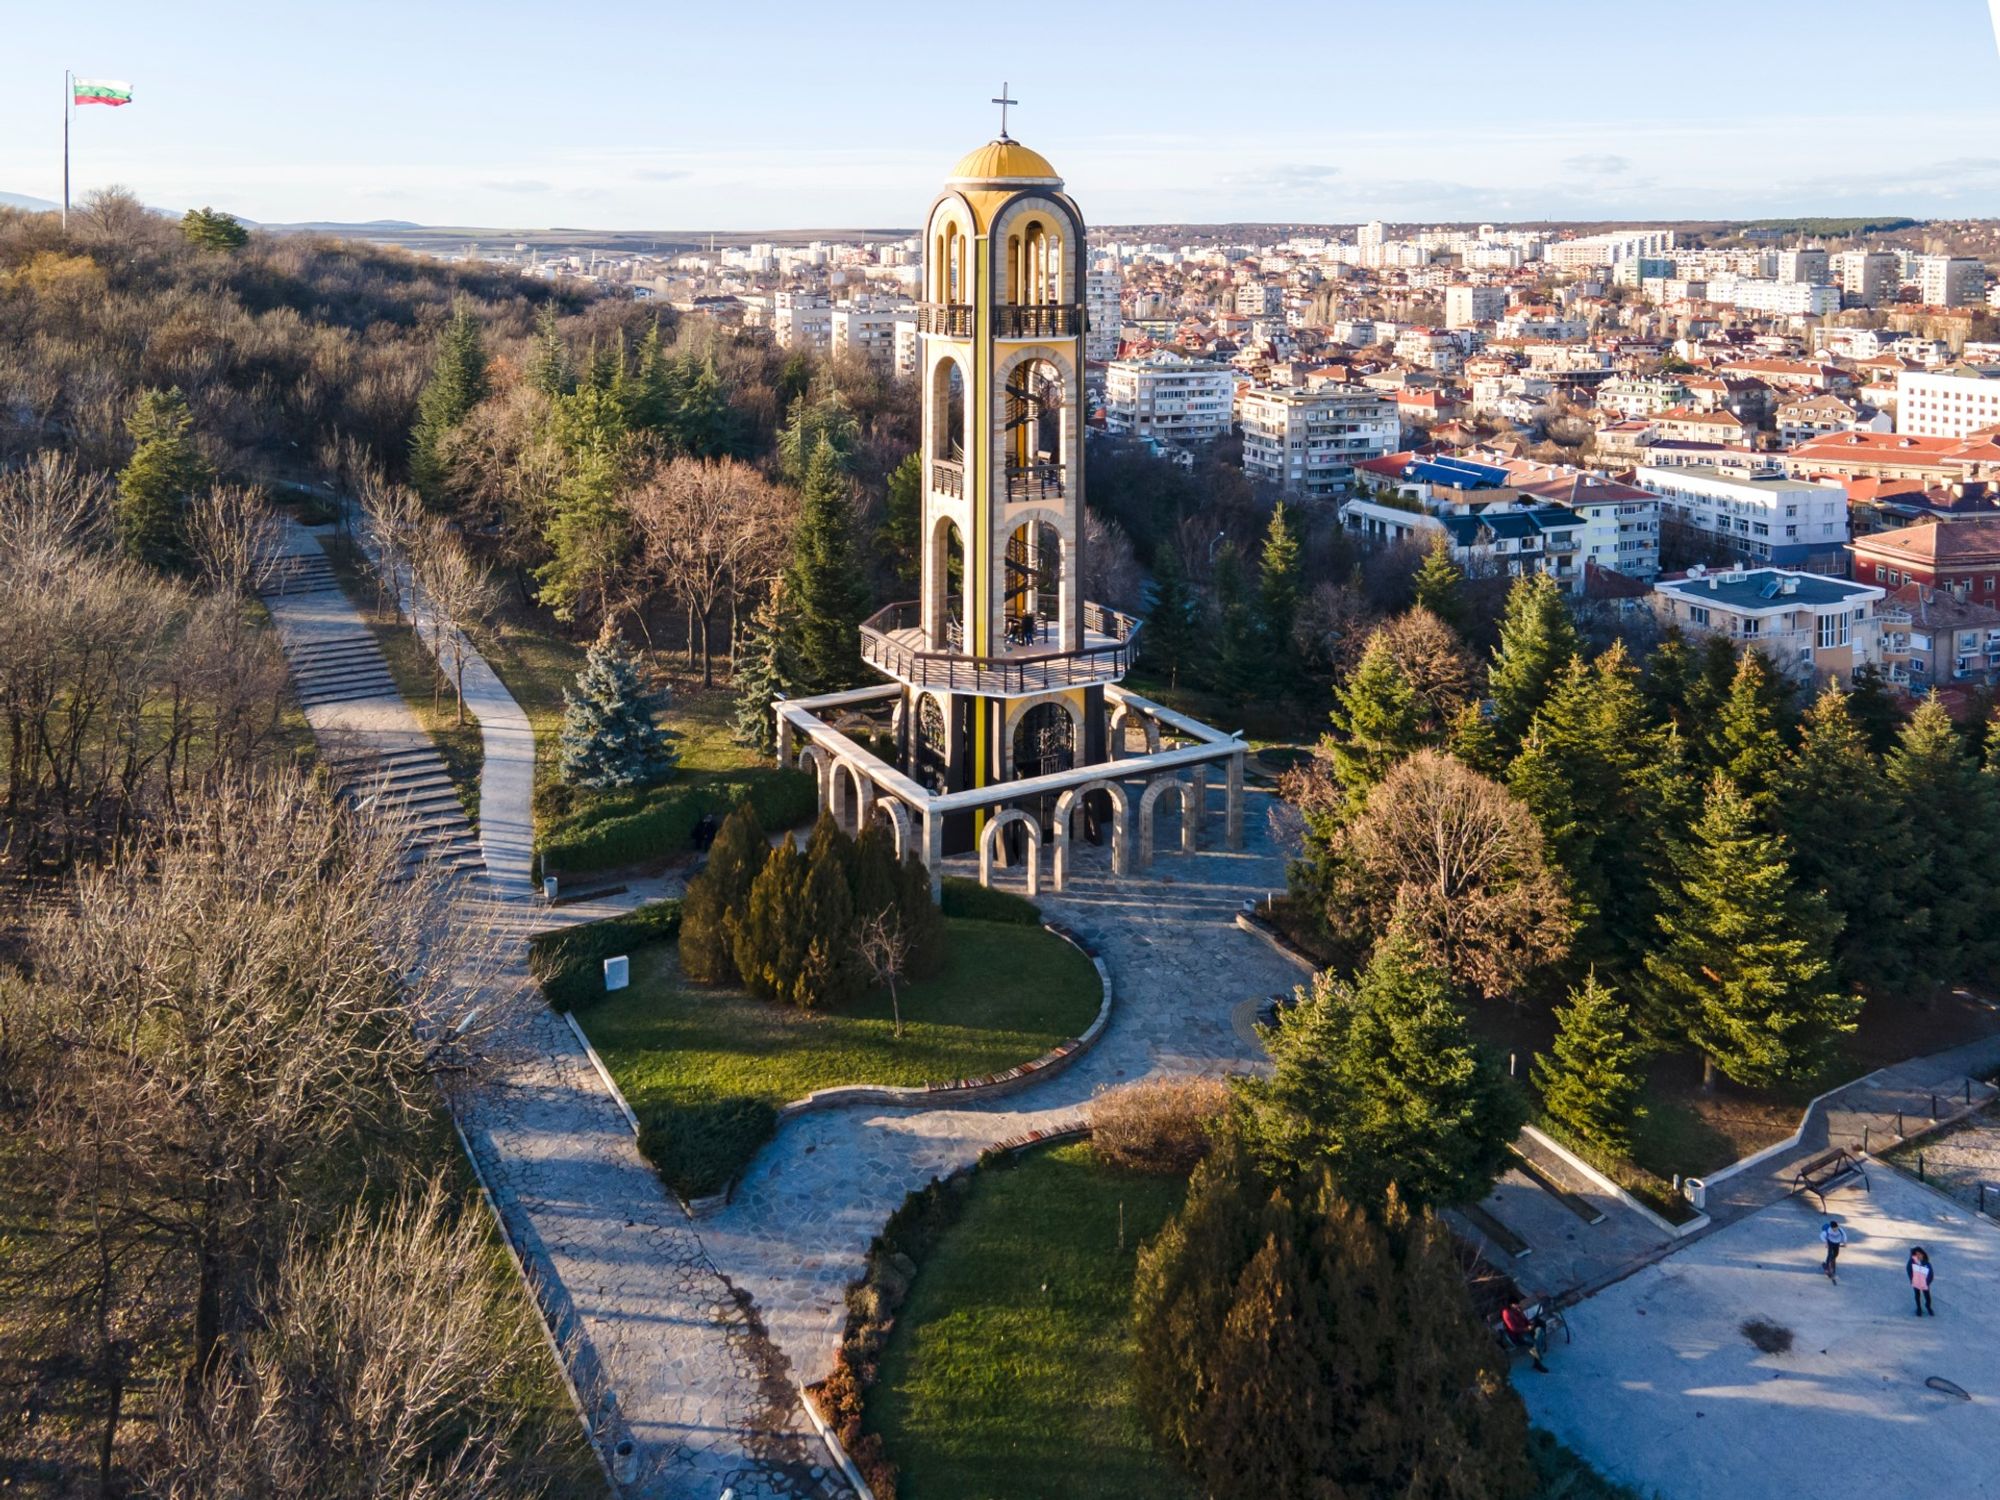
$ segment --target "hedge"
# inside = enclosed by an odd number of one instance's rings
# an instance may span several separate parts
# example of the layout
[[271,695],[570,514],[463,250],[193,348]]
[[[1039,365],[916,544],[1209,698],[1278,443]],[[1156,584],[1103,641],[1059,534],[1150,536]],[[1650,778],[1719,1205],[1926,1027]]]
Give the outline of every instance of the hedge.
[[722,817],[746,800],[753,805],[766,829],[791,828],[815,815],[817,795],[812,776],[798,770],[774,769],[731,780],[680,783],[596,799],[551,827],[541,840],[541,866],[545,873],[570,875],[650,863],[691,848],[695,828],[705,814]]
[[681,909],[678,900],[647,904],[624,916],[552,930],[537,935],[530,941],[530,965],[551,1008],[559,1012],[570,1011],[602,995],[602,964],[605,959],[627,953],[651,943],[672,940],[678,937]]
[[638,1146],[673,1192],[688,1200],[723,1192],[741,1168],[775,1132],[778,1109],[766,1100],[736,1095],[683,1105],[662,1104],[641,1111]]
[[1033,902],[1013,892],[983,886],[968,877],[946,876],[941,883],[940,908],[945,916],[1014,924],[1039,926],[1043,922],[1040,910]]

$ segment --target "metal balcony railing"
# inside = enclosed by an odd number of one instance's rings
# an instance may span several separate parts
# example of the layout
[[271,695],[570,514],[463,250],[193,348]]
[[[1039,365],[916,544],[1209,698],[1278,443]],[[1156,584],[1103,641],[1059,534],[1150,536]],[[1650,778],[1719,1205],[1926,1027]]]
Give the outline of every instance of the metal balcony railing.
[[964,464],[943,460],[937,460],[932,463],[931,487],[934,492],[957,498],[962,497],[964,492]]
[[[887,606],[860,626],[862,658],[874,668],[895,679],[919,687],[1000,696],[1116,681],[1128,671],[1140,620],[1090,602],[1082,605],[1085,629],[1108,639],[1101,643],[1076,650],[1028,651],[1002,656],[969,655],[959,650],[928,650],[921,645],[921,606],[914,600]],[[1029,615],[1017,640],[1046,639],[1047,621]],[[956,629],[947,629],[954,646],[961,638]]]
[[999,338],[1033,338],[1072,337],[1082,332],[1085,325],[1084,309],[1080,304],[1068,303],[1001,305],[994,308],[994,332]]
[[924,302],[918,307],[918,328],[920,333],[960,337],[972,337],[974,324],[974,308],[967,304]]
[[1053,462],[1040,462],[1021,466],[1008,464],[1004,475],[1007,498],[1011,501],[1058,500],[1065,495],[1065,473],[1063,464]]

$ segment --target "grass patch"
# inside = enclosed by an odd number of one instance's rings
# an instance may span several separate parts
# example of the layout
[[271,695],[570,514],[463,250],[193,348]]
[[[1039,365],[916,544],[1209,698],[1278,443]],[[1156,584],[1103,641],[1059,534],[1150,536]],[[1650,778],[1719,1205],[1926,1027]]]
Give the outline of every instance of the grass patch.
[[679,901],[663,901],[642,906],[628,915],[551,930],[536,935],[530,942],[530,966],[552,1008],[560,1012],[572,1010],[602,996],[602,962],[607,958],[630,953],[647,945],[677,938],[681,911]]
[[820,1012],[797,1011],[737,990],[700,988],[684,982],[673,945],[659,941],[633,951],[629,989],[593,1000],[582,1017],[594,1046],[642,1123],[641,1146],[670,1187],[687,1198],[721,1191],[770,1135],[776,1107],[820,1088],[853,1084],[908,1086],[991,1074],[1033,1059],[1086,1029],[1101,1003],[1100,985],[1090,961],[1054,935],[1016,925],[947,918],[946,960],[938,973],[900,990],[904,1037],[895,1038],[888,993],[878,990],[847,1006]]
[[1010,1170],[983,1170],[974,1177],[960,1218],[923,1257],[866,1401],[867,1422],[900,1470],[898,1493],[906,1500],[1122,1500],[1132,1496],[1193,1497],[1196,1488],[1154,1449],[1134,1407],[1131,1296],[1136,1252],[1180,1205],[1185,1179],[1129,1175],[1098,1164],[1086,1142],[1030,1154]]
[[1035,903],[1017,893],[982,886],[974,879],[958,876],[944,876],[941,885],[940,908],[947,917],[959,917],[984,921],[1039,926],[1042,920],[1039,908]]
[[383,606],[377,593],[377,574],[355,542],[346,537],[321,537],[319,542],[330,558],[336,579],[376,639],[397,688],[437,750],[468,819],[477,827],[479,808],[479,779],[483,764],[483,737],[477,719],[468,713],[459,724],[452,685],[411,625]]
[[1543,1429],[1530,1428],[1529,1453],[1538,1481],[1536,1500],[1647,1500],[1639,1492],[1608,1479],[1551,1433]]

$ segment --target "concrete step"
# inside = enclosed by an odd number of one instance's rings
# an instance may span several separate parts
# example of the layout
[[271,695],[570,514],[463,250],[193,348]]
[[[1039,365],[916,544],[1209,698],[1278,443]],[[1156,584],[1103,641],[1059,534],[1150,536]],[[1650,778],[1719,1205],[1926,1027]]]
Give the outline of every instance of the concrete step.
[[385,686],[378,684],[367,684],[347,689],[330,689],[317,693],[300,692],[299,697],[302,706],[309,707],[338,702],[354,702],[378,698],[402,700],[392,681]]

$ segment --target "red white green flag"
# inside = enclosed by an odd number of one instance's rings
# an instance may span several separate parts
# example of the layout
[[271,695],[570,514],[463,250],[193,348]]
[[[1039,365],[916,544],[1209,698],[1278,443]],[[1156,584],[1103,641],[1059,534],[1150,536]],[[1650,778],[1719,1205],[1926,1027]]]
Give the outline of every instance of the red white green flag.
[[132,91],[129,82],[76,78],[73,82],[73,102],[77,105],[99,104],[118,107],[132,102]]

